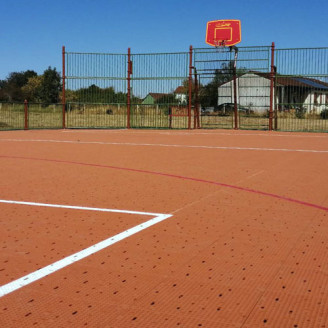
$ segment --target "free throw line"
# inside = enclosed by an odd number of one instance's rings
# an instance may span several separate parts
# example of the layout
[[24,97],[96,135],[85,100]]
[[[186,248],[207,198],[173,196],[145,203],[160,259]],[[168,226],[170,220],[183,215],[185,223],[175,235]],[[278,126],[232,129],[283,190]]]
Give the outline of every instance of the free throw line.
[[39,203],[8,200],[0,200],[0,203],[14,204],[19,205],[38,206],[58,208],[65,208],[69,209],[93,211],[109,212],[131,214],[152,216],[153,218],[149,220],[106,239],[83,250],[66,257],[60,260],[13,281],[7,284],[0,286],[0,298],[10,293],[49,275],[65,267],[83,259],[120,241],[154,225],[171,217],[171,214],[166,214],[145,212],[111,209],[87,207],[63,205]]

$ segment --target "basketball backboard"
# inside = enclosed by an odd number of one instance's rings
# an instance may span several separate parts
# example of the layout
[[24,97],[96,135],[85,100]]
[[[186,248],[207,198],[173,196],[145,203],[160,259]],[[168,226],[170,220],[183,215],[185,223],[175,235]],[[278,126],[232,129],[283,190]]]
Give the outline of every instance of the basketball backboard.
[[214,21],[210,21],[207,23],[206,34],[206,43],[212,46],[218,47],[227,46],[232,46],[237,44],[241,42],[241,24],[240,20],[216,20]]

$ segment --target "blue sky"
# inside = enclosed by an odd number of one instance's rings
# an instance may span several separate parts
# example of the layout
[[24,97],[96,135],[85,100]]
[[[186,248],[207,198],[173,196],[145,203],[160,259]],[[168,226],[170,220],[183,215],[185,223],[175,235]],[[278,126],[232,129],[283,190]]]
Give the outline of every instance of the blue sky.
[[211,0],[167,0],[163,1],[149,0],[9,0],[0,0],[0,38],[1,42],[0,61],[0,79],[5,79],[10,72],[31,69],[40,74],[49,66],[55,67],[61,72],[61,47],[65,44],[67,51],[126,53],[128,46],[136,53],[151,52],[166,52],[187,51],[190,45],[197,47],[205,47],[205,31],[207,21],[219,19],[240,19],[242,23],[242,46],[270,45],[273,40],[278,48],[301,47],[321,47],[328,46],[327,22],[328,0],[237,0],[233,1]]

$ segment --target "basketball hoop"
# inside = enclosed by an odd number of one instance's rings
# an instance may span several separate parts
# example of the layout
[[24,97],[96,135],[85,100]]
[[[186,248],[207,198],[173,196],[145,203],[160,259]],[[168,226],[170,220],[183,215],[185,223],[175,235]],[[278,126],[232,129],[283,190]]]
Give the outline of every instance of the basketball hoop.
[[225,46],[226,40],[214,40],[214,45],[216,48],[223,47]]
[[226,44],[226,40],[214,40],[214,45],[218,52],[224,52],[225,50]]

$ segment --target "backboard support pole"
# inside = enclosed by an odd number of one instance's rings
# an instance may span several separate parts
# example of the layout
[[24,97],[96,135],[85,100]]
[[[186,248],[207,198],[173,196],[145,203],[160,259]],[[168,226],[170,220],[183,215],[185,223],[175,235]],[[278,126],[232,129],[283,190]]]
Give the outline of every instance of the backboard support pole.
[[236,70],[237,65],[238,53],[238,48],[235,46],[231,46],[230,48],[230,52],[234,51],[235,52],[233,70],[233,80],[234,98],[234,129],[237,130],[238,128],[238,110],[237,91],[237,68]]

